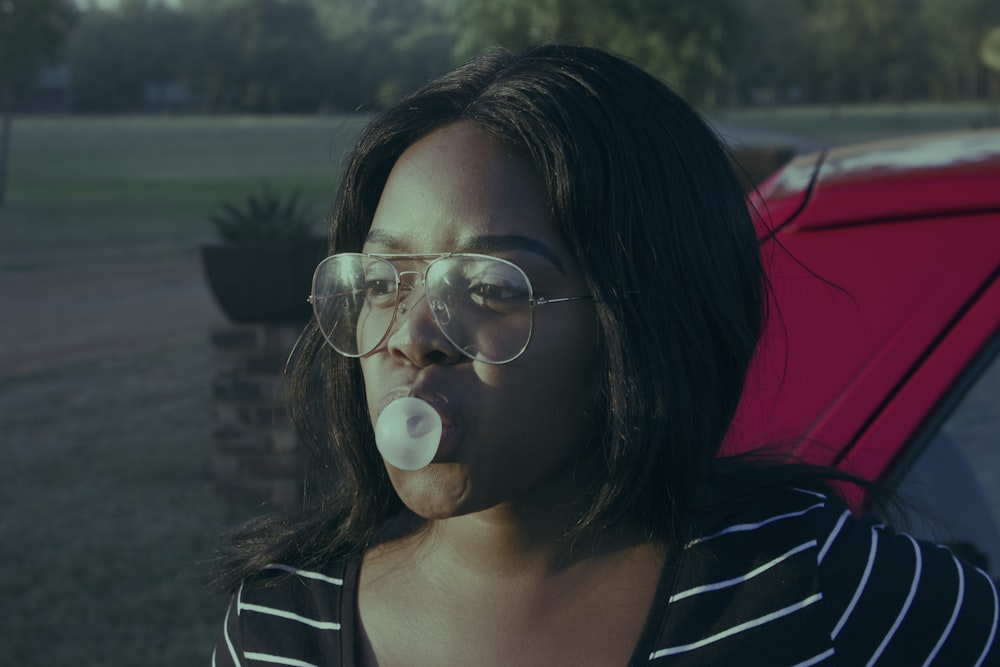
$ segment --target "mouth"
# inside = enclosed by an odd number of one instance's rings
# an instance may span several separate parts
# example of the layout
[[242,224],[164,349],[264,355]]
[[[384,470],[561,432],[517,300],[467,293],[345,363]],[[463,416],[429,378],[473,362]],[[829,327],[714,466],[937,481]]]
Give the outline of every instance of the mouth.
[[447,397],[440,393],[425,391],[411,387],[400,387],[384,395],[377,404],[378,412],[376,420],[389,404],[401,398],[418,398],[432,407],[441,419],[442,432],[437,451],[431,463],[438,463],[454,460],[454,456],[457,450],[457,440],[454,436],[457,428],[453,407]]
[[441,438],[437,451],[431,463],[437,463],[454,462],[457,450],[457,440],[452,436],[456,429],[452,426],[443,424]]

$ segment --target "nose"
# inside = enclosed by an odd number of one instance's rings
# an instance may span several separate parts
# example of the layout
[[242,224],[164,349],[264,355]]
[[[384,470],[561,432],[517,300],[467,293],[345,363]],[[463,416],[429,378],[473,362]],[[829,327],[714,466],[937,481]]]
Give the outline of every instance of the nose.
[[395,319],[386,341],[387,351],[394,360],[419,367],[456,363],[466,357],[444,336],[431,311],[422,279],[415,281],[405,298],[398,303]]

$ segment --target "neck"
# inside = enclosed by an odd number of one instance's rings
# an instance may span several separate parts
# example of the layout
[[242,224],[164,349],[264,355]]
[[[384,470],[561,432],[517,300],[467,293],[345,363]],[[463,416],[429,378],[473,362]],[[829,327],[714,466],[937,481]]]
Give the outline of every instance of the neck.
[[544,575],[564,568],[570,560],[574,546],[566,536],[575,520],[572,516],[535,515],[527,518],[514,508],[498,507],[483,512],[433,522],[428,528],[425,545],[429,550],[433,550],[453,567],[486,575],[507,577],[516,576]]
[[[408,514],[386,535],[382,547],[393,552],[397,546],[409,552],[419,562],[434,566],[444,576],[455,576],[459,573],[488,578],[545,578],[584,562],[595,560],[650,540],[637,526],[622,523],[603,530],[584,530],[578,534],[574,531],[589,504],[589,495],[582,493],[568,494],[564,491],[553,497],[532,497],[509,502],[475,513],[430,521]],[[569,503],[566,498],[577,498]]]

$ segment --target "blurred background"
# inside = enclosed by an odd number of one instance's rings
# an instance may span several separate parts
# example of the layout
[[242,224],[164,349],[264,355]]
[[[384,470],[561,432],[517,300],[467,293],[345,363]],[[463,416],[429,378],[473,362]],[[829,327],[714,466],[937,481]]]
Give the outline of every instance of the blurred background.
[[[1000,119],[1000,4],[993,0],[306,0],[0,0],[0,586],[0,665],[206,665],[227,599],[208,587],[208,561],[223,532],[246,517],[295,503],[304,464],[282,418],[280,369],[308,312],[301,307],[309,286],[292,285],[294,312],[257,312],[275,280],[249,284],[273,254],[316,253],[346,151],[367,117],[419,85],[493,44],[512,48],[554,39],[598,45],[630,58],[673,86],[713,121],[754,181],[797,152],[856,140],[997,124]],[[207,258],[219,247],[257,248],[242,267],[235,297],[224,296],[225,277]]]
[[327,113],[376,109],[486,47],[498,44],[513,48],[556,38],[596,45],[631,58],[678,89],[690,101],[704,108],[737,108],[749,105],[888,103],[997,99],[1000,83],[984,55],[991,29],[1000,25],[1000,5],[986,0],[754,0],[213,0],[6,0],[0,3],[3,66],[1,82],[13,88],[18,109],[72,112]]

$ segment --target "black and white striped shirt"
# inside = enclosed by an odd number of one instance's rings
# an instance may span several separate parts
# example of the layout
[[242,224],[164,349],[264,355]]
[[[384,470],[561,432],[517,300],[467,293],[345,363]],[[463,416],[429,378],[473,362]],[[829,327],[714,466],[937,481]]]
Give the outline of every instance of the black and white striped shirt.
[[[1000,649],[996,645],[999,603],[995,586],[985,573],[960,563],[947,548],[919,542],[868,519],[855,519],[840,500],[805,490],[792,490],[760,502],[688,544],[682,552],[669,557],[640,642],[630,664],[664,665],[948,665],[1000,665]],[[353,666],[358,562],[338,562],[318,573],[277,564],[242,586],[232,600],[213,658],[213,665]]]

